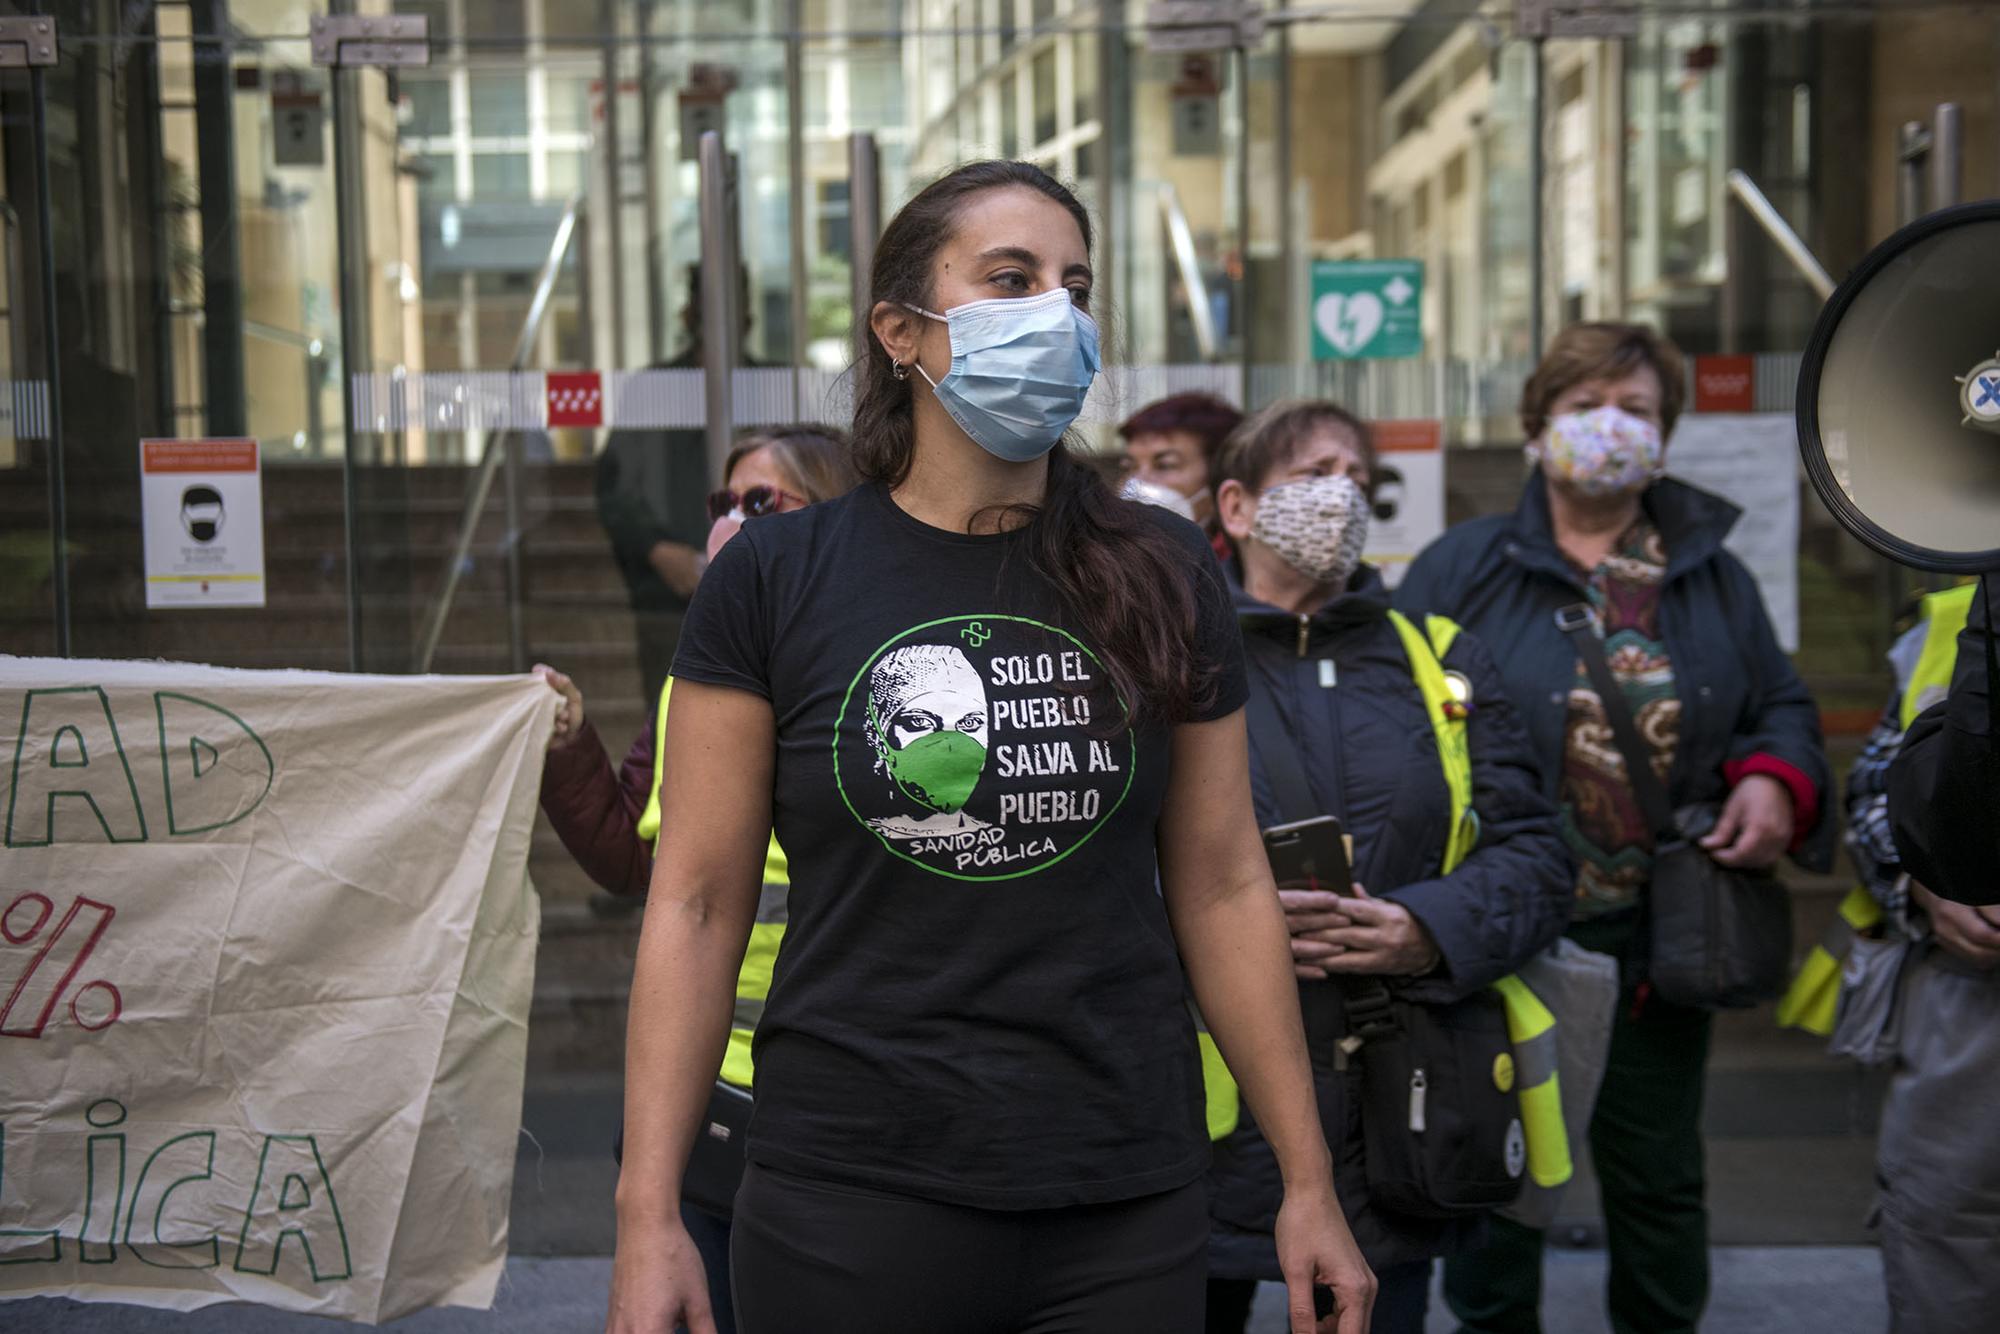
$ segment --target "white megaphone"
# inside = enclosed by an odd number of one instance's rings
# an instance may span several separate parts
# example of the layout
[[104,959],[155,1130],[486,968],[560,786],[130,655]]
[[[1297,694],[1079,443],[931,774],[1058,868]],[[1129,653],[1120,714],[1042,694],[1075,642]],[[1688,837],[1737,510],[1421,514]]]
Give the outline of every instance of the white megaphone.
[[1802,363],[1797,406],[1800,447],[1811,484],[1838,521],[1864,543],[1898,563],[1942,573],[1971,574],[2000,570],[2000,199],[1940,209],[1900,230],[1870,253],[1828,301],[1816,324]]

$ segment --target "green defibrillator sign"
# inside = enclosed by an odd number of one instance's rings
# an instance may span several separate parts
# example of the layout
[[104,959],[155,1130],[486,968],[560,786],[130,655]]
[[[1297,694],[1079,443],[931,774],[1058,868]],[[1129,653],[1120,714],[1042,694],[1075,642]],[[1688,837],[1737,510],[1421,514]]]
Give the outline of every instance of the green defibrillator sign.
[[1423,262],[1418,260],[1386,259],[1347,261],[1315,261],[1312,267],[1312,301],[1309,309],[1315,360],[1353,360],[1415,357],[1422,352],[1421,309]]

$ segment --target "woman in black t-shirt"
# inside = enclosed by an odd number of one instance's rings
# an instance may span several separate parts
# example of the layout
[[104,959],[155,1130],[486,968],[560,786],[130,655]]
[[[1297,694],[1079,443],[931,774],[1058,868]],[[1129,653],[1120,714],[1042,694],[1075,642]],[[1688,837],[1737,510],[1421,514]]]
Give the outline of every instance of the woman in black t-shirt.
[[[749,526],[717,556],[688,614],[666,736],[660,841],[633,989],[611,1334],[712,1329],[701,1268],[675,1210],[681,1174],[729,1028],[736,962],[752,925],[768,835],[795,852],[788,927],[756,1038],[758,1089],[733,1237],[733,1289],[745,1334],[815,1331],[1195,1331],[1202,1321],[1207,1154],[1198,1045],[1183,996],[1190,987],[1279,1160],[1288,1189],[1275,1231],[1296,1333],[1364,1334],[1374,1286],[1342,1218],[1310,1083],[1282,914],[1256,831],[1247,781],[1242,653],[1220,571],[1194,526],[1120,499],[1060,444],[1098,368],[1087,215],[1072,195],[1035,166],[995,162],[963,167],[918,194],[880,238],[853,432],[863,486],[843,498]],[[1313,1284],[1330,1286],[1339,1311],[1315,1322]]]

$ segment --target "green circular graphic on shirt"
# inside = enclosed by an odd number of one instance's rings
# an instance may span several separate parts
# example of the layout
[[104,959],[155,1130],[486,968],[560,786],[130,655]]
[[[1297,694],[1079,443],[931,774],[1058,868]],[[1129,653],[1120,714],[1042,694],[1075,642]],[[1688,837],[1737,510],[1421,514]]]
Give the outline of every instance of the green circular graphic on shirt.
[[972,882],[1008,880],[1047,870],[1084,845],[1123,804],[1136,769],[1136,741],[1102,662],[1070,632],[1037,620],[998,613],[941,618],[909,628],[882,644],[856,671],[835,724],[835,781],[849,810],[892,854],[941,876]]

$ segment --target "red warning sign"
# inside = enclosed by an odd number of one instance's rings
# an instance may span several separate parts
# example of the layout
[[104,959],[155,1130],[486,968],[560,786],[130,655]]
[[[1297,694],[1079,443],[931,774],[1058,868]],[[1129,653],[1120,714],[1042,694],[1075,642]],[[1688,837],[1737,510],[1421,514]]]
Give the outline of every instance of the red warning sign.
[[1748,355],[1711,355],[1696,357],[1694,410],[1698,413],[1749,413],[1755,411],[1755,359]]

